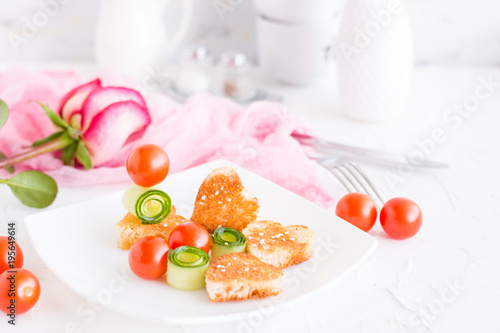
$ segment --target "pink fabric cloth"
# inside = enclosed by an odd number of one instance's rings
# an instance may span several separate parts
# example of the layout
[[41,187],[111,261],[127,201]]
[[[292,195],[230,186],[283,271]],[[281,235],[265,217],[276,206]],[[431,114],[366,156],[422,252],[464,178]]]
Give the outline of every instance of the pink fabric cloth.
[[[312,134],[312,129],[305,119],[286,112],[281,105],[268,102],[256,102],[245,108],[229,100],[208,94],[197,94],[187,100],[182,110],[177,110],[173,102],[164,95],[143,93],[150,111],[152,122],[141,139],[123,148],[121,153],[106,166],[87,171],[66,166],[53,154],[45,154],[15,166],[17,172],[34,169],[44,171],[56,179],[60,186],[73,186],[130,181],[123,165],[132,147],[144,143],[156,143],[166,150],[171,160],[171,174],[213,160],[223,158],[242,166],[324,207],[330,206],[335,202],[319,182],[316,165],[306,157],[298,143],[289,135],[294,132]],[[54,131],[54,127],[42,110],[34,101],[40,101],[57,110],[61,97],[72,88],[84,82],[80,74],[72,71],[29,71],[17,66],[0,74],[0,96],[10,107],[10,116],[4,128],[0,129],[0,150],[9,157],[21,152],[34,141],[45,137]],[[118,76],[102,74],[103,86],[120,85],[134,88],[132,83]],[[0,177],[9,177],[5,170],[0,170]]]

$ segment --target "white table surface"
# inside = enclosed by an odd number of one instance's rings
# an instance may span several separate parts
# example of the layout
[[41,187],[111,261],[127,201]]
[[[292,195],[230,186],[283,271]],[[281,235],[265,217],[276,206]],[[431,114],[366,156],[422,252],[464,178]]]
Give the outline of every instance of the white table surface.
[[[26,267],[37,275],[42,285],[42,295],[36,307],[26,314],[17,317],[17,327],[7,325],[5,316],[0,316],[0,332],[150,332],[277,332],[500,332],[500,247],[499,178],[500,156],[500,86],[457,126],[453,127],[443,119],[447,109],[473,95],[481,77],[492,75],[494,81],[500,82],[500,67],[450,68],[422,67],[416,69],[407,114],[389,123],[369,124],[352,121],[342,115],[339,108],[335,80],[329,79],[307,88],[280,87],[271,83],[265,84],[285,97],[284,104],[293,112],[307,117],[323,137],[342,142],[407,153],[417,150],[416,140],[428,139],[434,129],[441,128],[446,134],[446,140],[436,145],[432,158],[452,163],[449,170],[437,172],[411,172],[401,177],[399,182],[391,188],[387,181],[387,174],[398,175],[398,170],[362,164],[373,181],[382,188],[388,197],[395,195],[410,197],[420,205],[424,216],[423,227],[416,237],[403,241],[389,240],[378,224],[369,232],[381,242],[371,258],[354,273],[348,276],[328,292],[287,309],[262,313],[243,327],[241,321],[219,325],[170,327],[125,316],[100,308],[92,309],[93,316],[82,316],[77,313],[78,308],[92,308],[89,304],[61,282],[47,269],[34,250],[23,224],[23,217],[37,211],[23,206],[15,200],[6,186],[0,186],[0,233],[5,233],[7,221],[14,220],[18,222],[18,238],[23,247]],[[52,209],[122,189],[125,185],[61,188]],[[39,64],[34,67],[68,68],[72,66],[91,73],[93,66],[86,64]]]

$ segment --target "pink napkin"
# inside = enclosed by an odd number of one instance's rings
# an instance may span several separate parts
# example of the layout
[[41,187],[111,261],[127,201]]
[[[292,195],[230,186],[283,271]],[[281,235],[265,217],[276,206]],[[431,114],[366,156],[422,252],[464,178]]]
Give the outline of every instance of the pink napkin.
[[[87,171],[66,166],[52,154],[46,154],[15,166],[17,172],[34,169],[43,171],[54,177],[60,186],[75,186],[129,181],[124,165],[126,159],[133,146],[145,143],[156,143],[166,150],[171,160],[171,174],[216,159],[226,159],[250,170],[324,207],[333,206],[334,200],[319,182],[317,165],[305,156],[300,146],[290,135],[294,133],[312,134],[312,129],[305,119],[286,112],[281,105],[268,102],[256,102],[245,108],[229,100],[208,94],[197,94],[187,100],[182,110],[177,110],[174,103],[164,95],[143,93],[153,121],[141,139],[123,148],[122,153],[105,166]],[[10,118],[0,132],[0,149],[6,156],[12,156],[22,151],[34,141],[45,137],[54,131],[54,127],[42,110],[33,100],[42,102],[57,110],[61,97],[72,88],[84,82],[83,78],[75,71],[30,71],[17,67],[8,70],[0,74],[0,96],[10,107]],[[104,86],[119,85],[137,88],[119,76],[104,73],[101,77]],[[0,177],[10,177],[6,170],[0,170]]]

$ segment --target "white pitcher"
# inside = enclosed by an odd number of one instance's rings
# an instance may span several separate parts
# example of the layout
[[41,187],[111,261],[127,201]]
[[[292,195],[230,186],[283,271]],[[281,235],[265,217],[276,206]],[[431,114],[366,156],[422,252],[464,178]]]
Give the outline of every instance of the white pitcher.
[[175,3],[168,0],[101,0],[101,6],[95,41],[95,50],[96,60],[99,68],[115,70],[140,80],[149,72],[160,65],[168,55],[176,49],[186,36],[191,22],[193,2],[192,0],[183,0],[183,10],[177,32],[168,32],[164,20],[165,12],[169,3]]
[[338,10],[338,1],[332,0],[253,0],[256,11],[256,40],[258,60],[260,69],[269,77],[284,83],[301,85],[310,84],[326,74],[332,63],[331,53],[335,35],[335,14]]

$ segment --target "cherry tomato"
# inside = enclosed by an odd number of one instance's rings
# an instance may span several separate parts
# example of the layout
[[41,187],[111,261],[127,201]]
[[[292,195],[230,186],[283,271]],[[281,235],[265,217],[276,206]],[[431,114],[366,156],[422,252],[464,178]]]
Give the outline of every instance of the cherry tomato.
[[208,232],[204,227],[197,223],[193,222],[186,222],[179,225],[173,229],[169,237],[168,242],[169,247],[173,250],[178,247],[187,245],[199,248],[208,253],[210,249],[211,243],[210,236]]
[[27,270],[22,268],[16,268],[13,273],[6,271],[0,275],[0,310],[7,314],[21,314],[30,310],[38,301],[40,294],[40,285],[38,280],[34,274]]
[[336,215],[352,224],[365,232],[369,231],[375,224],[377,216],[377,211],[376,206],[372,198],[365,194],[361,193],[349,193],[340,199],[336,207]]
[[4,236],[0,236],[0,274],[9,269],[22,268],[24,261],[23,251],[19,245],[15,241],[9,242],[8,237]]
[[159,146],[152,144],[146,144],[135,148],[128,157],[126,165],[127,171],[130,177],[135,184],[142,187],[150,187],[156,185],[164,180],[169,172],[170,164],[169,158],[165,151]]
[[148,236],[140,239],[131,247],[128,258],[129,260],[129,265],[132,271],[140,278],[149,280],[156,279],[162,276],[166,273],[168,256],[166,255],[169,248],[166,241],[159,237]]
[[394,198],[385,203],[380,214],[380,219],[381,225],[385,232],[392,238],[400,240],[409,238],[415,235],[420,230],[422,223],[422,214],[418,205],[410,199],[400,197]]

